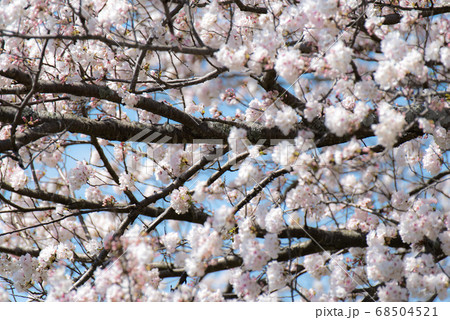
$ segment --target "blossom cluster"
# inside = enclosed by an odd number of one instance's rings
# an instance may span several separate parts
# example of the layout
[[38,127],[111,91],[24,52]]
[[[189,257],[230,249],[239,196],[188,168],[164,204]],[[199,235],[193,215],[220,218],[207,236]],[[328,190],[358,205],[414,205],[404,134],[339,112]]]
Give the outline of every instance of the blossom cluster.
[[450,112],[448,91],[450,63],[449,0],[415,1],[308,0],[234,1],[165,1],[91,0],[77,1],[5,0],[0,2],[0,301],[13,300],[20,295],[30,300],[65,301],[274,301],[282,300],[335,301],[373,300],[396,301],[447,299],[450,269],[450,203],[449,198]]

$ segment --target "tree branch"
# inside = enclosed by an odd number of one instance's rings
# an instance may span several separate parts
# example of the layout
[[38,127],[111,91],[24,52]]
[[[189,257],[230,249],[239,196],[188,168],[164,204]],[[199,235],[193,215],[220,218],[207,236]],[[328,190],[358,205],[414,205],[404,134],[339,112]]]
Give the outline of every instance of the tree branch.
[[199,47],[190,47],[175,45],[153,45],[129,41],[125,41],[118,39],[111,39],[105,36],[97,35],[31,35],[19,33],[10,30],[0,29],[0,36],[7,37],[12,37],[24,39],[54,39],[76,41],[99,41],[111,47],[130,48],[144,49],[146,50],[153,51],[170,52],[197,55],[210,56],[219,50],[217,49],[207,47],[203,48]]

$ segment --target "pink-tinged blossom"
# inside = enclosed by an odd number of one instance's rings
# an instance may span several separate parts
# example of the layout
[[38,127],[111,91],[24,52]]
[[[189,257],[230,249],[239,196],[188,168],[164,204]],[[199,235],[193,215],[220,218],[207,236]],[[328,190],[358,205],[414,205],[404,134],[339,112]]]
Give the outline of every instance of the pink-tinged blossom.
[[375,72],[374,77],[375,81],[379,84],[381,88],[386,90],[395,87],[401,79],[401,76],[398,71],[398,65],[393,61],[390,60],[386,61],[381,61],[378,65],[377,71]]
[[377,92],[377,90],[375,82],[371,79],[365,79],[362,81],[360,81],[355,84],[354,89],[354,93],[357,98],[364,100],[370,99],[374,99],[375,100]]
[[[127,231],[125,235],[120,238],[113,241],[108,245],[115,260],[108,268],[95,270],[95,289],[97,294],[100,299],[108,301],[128,301],[140,299],[149,286],[155,289],[158,288],[160,281],[158,269],[150,267],[155,254],[148,238],[139,237],[140,227],[136,226]],[[126,288],[126,290],[121,289]]]
[[186,165],[190,163],[189,155],[182,147],[181,145],[170,145],[167,149],[165,156],[161,164],[175,176],[179,176],[183,172]]
[[152,268],[152,269],[148,271],[146,275],[145,284],[154,288],[157,289],[159,285],[161,280],[159,276],[159,270],[156,268]]
[[288,167],[294,163],[296,159],[295,148],[292,144],[285,140],[283,140],[275,146],[272,154],[272,158],[274,162],[282,166],[287,167]]
[[246,301],[255,301],[260,294],[261,288],[258,284],[255,278],[251,277],[250,272],[244,272],[240,269],[236,269],[231,272],[230,280],[230,284],[233,286],[234,290],[238,296]]
[[395,110],[386,102],[381,102],[378,107],[378,114],[379,124],[372,126],[378,139],[378,143],[388,148],[390,148],[394,145],[401,133],[405,125],[406,125],[405,116],[401,113]]
[[398,282],[393,280],[386,283],[382,286],[377,289],[377,294],[380,299],[381,302],[398,302],[407,301],[408,297],[408,292],[406,288],[401,287],[398,283]]
[[410,206],[411,205],[409,201],[409,195],[400,190],[401,191],[394,192],[392,195],[391,200],[391,204],[395,209],[400,210],[407,210]]
[[117,143],[114,147],[114,157],[118,162],[122,162],[126,156],[128,152],[126,146],[122,143],[118,144]]
[[14,22],[17,18],[18,17],[23,16],[26,6],[27,8],[28,2],[25,0],[16,0],[14,1],[5,1],[5,4],[0,15],[0,24],[2,27],[5,26],[10,26],[10,24]]
[[173,191],[171,195],[171,202],[170,202],[173,209],[179,214],[183,214],[187,212],[190,206],[191,199],[191,195],[189,194],[189,190],[185,187],[183,186]]
[[353,137],[352,139],[347,146],[344,147],[343,154],[342,153],[343,158],[347,158],[345,159],[351,158],[357,155],[361,152],[361,146],[360,142]]
[[[288,284],[296,278],[299,265],[314,279],[292,291],[296,300],[333,301],[362,300],[371,286],[373,298],[385,301],[448,299],[450,267],[444,258],[450,253],[450,199],[445,195],[450,185],[446,172],[450,146],[448,86],[447,76],[450,69],[449,22],[444,14],[424,18],[416,7],[428,7],[428,0],[399,0],[397,9],[368,2],[363,11],[358,0],[327,0],[273,1],[241,0],[244,5],[268,10],[266,15],[220,4],[223,0],[201,1],[200,7],[181,6],[169,24],[161,1],[140,2],[125,0],[73,1],[0,0],[0,85],[4,107],[0,107],[0,183],[4,199],[0,200],[0,279],[0,301],[22,296],[51,301],[222,301],[231,298],[247,301],[290,300]],[[309,255],[285,255],[290,246],[302,245],[301,239],[278,239],[285,228],[307,223],[312,233],[367,233],[365,248],[327,244],[327,250]],[[178,218],[161,223],[151,235],[141,237],[142,224],[152,221],[147,208],[130,227],[126,215],[134,205],[123,192],[136,189],[138,200],[155,195],[157,208],[168,201]],[[206,152],[200,151],[196,139],[222,138],[226,141],[210,141],[207,152],[215,152],[213,145],[229,144],[229,157],[213,160],[182,184],[183,176]],[[126,143],[127,127],[136,125],[173,133],[176,139],[167,143]],[[85,284],[69,292],[80,275],[72,271],[84,260],[86,271],[104,247],[110,253]],[[96,137],[119,178],[115,183],[97,151],[82,153],[79,147],[92,139]],[[39,83],[27,106],[21,97],[27,74],[39,73]],[[236,213],[234,207],[280,167],[290,172],[271,180]],[[187,283],[176,285],[177,279],[165,279],[171,271],[184,270],[189,276]],[[223,165],[233,156],[248,152],[247,158],[228,168]],[[180,112],[167,112],[156,106],[167,98]],[[130,88],[137,61],[142,59],[135,90]],[[34,39],[50,34],[67,40],[44,42]],[[57,93],[45,93],[45,83],[58,86]],[[223,175],[210,186],[204,181],[213,174]],[[14,122],[14,104],[24,112]],[[448,4],[448,0],[434,0],[435,9]],[[228,283],[234,296],[223,294]],[[366,34],[353,37],[364,25]],[[162,190],[168,191],[164,199],[157,196]],[[141,105],[143,98],[156,103]],[[250,145],[247,138],[264,144]],[[392,23],[392,12],[401,17]],[[35,258],[25,252],[39,251]],[[377,143],[386,149],[377,153]],[[16,147],[11,139],[14,126]],[[149,52],[140,55],[145,44]],[[77,119],[89,124],[77,126]],[[406,245],[398,247],[399,238]]]
[[432,133],[433,133],[435,127],[434,122],[434,121],[426,119],[427,118],[419,118],[418,120],[419,126],[424,132],[429,134]]
[[221,302],[225,301],[225,300],[220,289],[215,289],[217,290],[213,291],[206,286],[205,284],[201,283],[198,290],[195,295],[195,300],[193,301],[200,302]]
[[100,12],[97,18],[100,24],[107,29],[114,24],[119,25],[125,22],[128,16],[127,12],[130,10],[131,6],[127,1],[123,0],[107,0],[104,7]]
[[326,60],[333,73],[342,75],[346,73],[352,59],[353,50],[345,45],[343,41],[339,41],[330,48],[325,57]]
[[196,184],[194,191],[194,193],[192,196],[192,200],[195,201],[199,203],[205,200],[207,195],[207,192],[206,181],[198,181]]
[[439,147],[442,150],[449,150],[450,148],[450,130],[447,131],[446,129],[439,125],[436,125],[433,131],[433,135],[435,142]]
[[204,105],[202,104],[197,104],[193,102],[189,103],[188,103],[185,110],[186,113],[193,114],[196,112],[204,113]]
[[240,166],[238,176],[233,182],[238,186],[243,185],[252,185],[260,181],[260,179],[262,176],[260,168],[249,161],[244,161]]
[[249,57],[246,47],[243,46],[238,49],[233,48],[227,45],[223,45],[217,53],[215,54],[219,62],[221,63],[232,71],[242,71],[243,68]]
[[56,251],[56,258],[60,260],[67,259],[73,261],[74,255],[75,246],[70,242],[66,241],[68,242],[60,243],[58,245]]
[[71,297],[73,297],[70,301],[81,302],[98,302],[98,296],[95,290],[90,284],[86,284],[77,289],[75,293],[70,293]]
[[11,125],[4,125],[0,130],[0,140],[3,140],[10,139],[11,133]]
[[287,81],[291,84],[295,82],[300,75],[304,67],[304,62],[301,58],[299,49],[289,48],[284,50],[279,51],[277,57],[275,65],[275,69],[279,75],[283,77]]
[[171,232],[166,234],[161,237],[161,241],[165,247],[168,253],[170,254],[174,253],[179,242],[180,241],[179,236],[176,232]]
[[428,70],[424,64],[423,55],[418,52],[420,51],[414,50],[410,50],[407,54],[399,64],[399,68],[402,73],[406,74],[410,73],[414,75],[422,82],[426,81],[427,75]]
[[186,261],[188,257],[188,253],[187,253],[183,251],[179,251],[175,254],[174,265],[178,267],[183,268],[185,267]]
[[261,270],[270,258],[268,254],[264,249],[264,245],[256,239],[256,237],[252,230],[253,223],[251,218],[247,217],[239,222],[239,230],[238,234],[234,236],[233,248],[237,249],[239,250],[239,254],[243,259],[244,264],[244,268],[248,270]]
[[216,7],[209,9],[211,10],[210,12],[206,12],[202,17],[202,19],[201,24],[203,28],[210,28],[217,22],[218,18],[217,10],[217,6],[214,6]]
[[51,167],[53,168],[57,166],[58,162],[60,162],[62,159],[62,154],[60,150],[56,149],[51,152],[43,151],[38,158],[41,162],[47,166]]
[[306,104],[306,107],[304,111],[304,117],[310,122],[321,115],[323,110],[323,105],[316,100],[312,101],[308,101]]
[[426,148],[425,154],[422,161],[423,162],[423,166],[431,175],[435,175],[439,173],[441,169],[442,162],[442,152],[438,145],[435,144],[437,143],[431,143],[427,149]]
[[269,233],[264,236],[264,250],[268,255],[271,259],[276,259],[280,250],[280,247],[279,240],[276,234],[272,233]]
[[221,252],[222,240],[220,234],[216,231],[211,229],[210,223],[207,223],[202,226],[194,226],[186,237],[192,249],[189,256],[186,260],[186,270],[189,276],[203,276],[206,266],[206,261],[213,256],[219,255]]
[[266,264],[270,259],[267,252],[265,252],[264,247],[260,242],[253,238],[244,238],[239,246],[239,255],[242,257],[244,265],[247,270],[261,270]]
[[124,95],[123,99],[122,97],[122,102],[128,107],[133,107],[139,102],[140,98],[138,95],[131,93],[126,92]]
[[246,130],[239,128],[233,127],[230,132],[229,136],[228,137],[228,142],[232,151],[237,154],[247,151],[247,134]]
[[395,227],[384,225],[386,224],[379,224],[376,230],[371,230],[367,235],[366,240],[369,247],[371,247],[384,246],[386,241],[390,238],[393,238],[397,236],[397,230]]
[[220,233],[225,233],[232,228],[235,224],[235,220],[233,212],[233,208],[222,205],[219,209],[214,212],[212,225],[215,230]]
[[263,229],[265,229],[265,219],[270,207],[271,206],[267,203],[257,206],[253,212],[254,218],[254,220],[259,227]]
[[447,47],[442,47],[439,52],[440,52],[440,57],[441,63],[446,67],[444,68],[450,69],[450,47],[446,46]]
[[212,199],[223,199],[222,197],[222,193],[224,190],[224,181],[219,178],[212,184],[207,188],[207,193],[209,194],[209,198]]
[[300,130],[297,136],[294,141],[296,149],[303,152],[303,154],[307,154],[304,152],[307,151],[311,149],[314,145],[313,141],[314,135],[310,132],[304,130]]
[[421,152],[420,147],[421,149],[421,144],[417,141],[410,141],[401,145],[397,150],[397,158],[399,162],[399,164],[405,163],[411,166],[413,166],[417,164],[421,159]]
[[347,221],[347,225],[348,229],[353,230],[360,230],[363,232],[367,232],[370,230],[375,230],[379,222],[377,218],[376,219],[373,215],[369,215],[368,212],[358,208],[355,209],[355,214],[351,216],[351,218]]
[[39,262],[43,264],[51,264],[55,259],[56,258],[56,254],[57,246],[53,245],[50,245],[41,250],[39,256]]
[[261,15],[258,20],[259,28],[261,28],[261,31],[254,34],[252,45],[254,46],[254,50],[252,50],[252,54],[256,51],[257,55],[259,51],[266,51],[267,57],[265,60],[266,66],[264,67],[273,67],[273,63],[276,55],[277,49],[281,48],[284,44],[284,40],[280,33],[275,31],[272,26],[268,27],[271,21],[268,15]]
[[105,197],[104,193],[98,187],[90,186],[85,191],[85,196],[86,200],[94,202],[102,203]]
[[339,137],[343,136],[351,131],[352,119],[352,115],[349,111],[338,105],[339,106],[330,106],[325,109],[325,124],[328,129]]
[[65,272],[65,268],[60,267],[60,268],[51,271],[49,276],[48,283],[50,288],[46,302],[47,301],[60,301],[58,302],[70,301],[70,294],[68,294],[72,285],[72,282],[68,276]]
[[184,263],[184,268],[188,275],[192,277],[197,276],[201,276],[205,275],[206,263],[201,260],[197,259],[194,258],[189,256],[190,257],[187,257]]
[[368,32],[373,33],[376,28],[381,26],[383,23],[384,19],[383,17],[375,16],[370,16],[368,13],[368,17],[369,18],[365,19],[365,26],[368,31]]
[[303,265],[308,273],[313,277],[317,279],[319,279],[329,274],[330,273],[326,264],[327,260],[328,260],[329,256],[328,254],[311,254],[306,256],[305,256],[303,261]]
[[268,282],[269,290],[270,292],[281,289],[282,288],[286,285],[286,277],[284,274],[284,264],[281,263],[277,261],[273,261],[268,264],[266,273]]
[[89,166],[87,165],[85,161],[81,162],[79,162],[81,161],[77,162],[77,166],[70,171],[68,179],[71,187],[73,190],[77,190],[81,188],[88,180],[92,174],[93,173],[93,169]]
[[320,198],[316,188],[318,187],[316,186],[305,184],[302,180],[296,188],[288,192],[286,200],[286,204],[289,209],[308,208],[315,206],[320,200]]
[[449,275],[443,272],[438,272],[440,273],[427,275],[424,276],[425,288],[427,292],[436,292],[438,296],[438,298],[442,301],[448,297],[448,289],[450,285],[450,281],[448,276]]
[[254,159],[252,160],[257,160],[261,159],[260,156],[262,155],[261,150],[261,146],[259,145],[254,145],[250,147],[249,154],[249,158]]
[[194,296],[194,290],[196,290],[192,286],[187,284],[183,284],[175,291],[167,295],[166,296],[166,297],[162,299],[162,301],[173,302],[189,302],[193,300]]
[[268,107],[264,112],[264,126],[268,128],[272,128],[275,127],[275,121],[278,111],[271,103]]
[[139,109],[138,111],[139,117],[140,122],[149,122],[153,124],[155,124],[159,122],[161,118],[161,116],[160,116],[148,111]]
[[17,265],[17,269],[13,271],[12,278],[15,287],[19,292],[23,292],[30,288],[33,284],[35,279],[39,277],[38,263],[37,259],[32,257],[28,254],[27,254],[20,257],[16,263]]
[[326,18],[332,16],[336,13],[336,10],[338,5],[338,1],[336,0],[321,0],[317,1],[311,0],[307,0],[303,2],[302,3],[302,7],[305,12],[309,14],[313,14],[318,13],[322,15],[322,16]]
[[442,39],[439,39],[439,38],[427,43],[427,46],[425,50],[425,60],[428,61],[439,61],[440,59],[440,48],[442,47],[443,43]]
[[85,248],[88,253],[88,254],[93,255],[97,254],[102,249],[102,245],[101,244],[98,240],[94,239],[90,239],[84,246]]
[[158,302],[167,301],[167,294],[165,293],[160,292],[162,291],[157,290],[151,286],[149,286],[145,289],[144,294],[145,299],[141,300],[143,301],[150,302]]
[[297,117],[298,119],[296,112],[291,107],[287,106],[283,106],[282,109],[277,111],[275,120],[275,124],[281,131],[284,135],[288,135],[291,130],[295,129],[295,125],[297,122]]
[[366,278],[363,267],[357,267],[350,270],[349,269],[344,261],[344,257],[341,255],[333,255],[330,259],[329,267],[331,271],[330,280],[330,290],[332,295],[338,298],[343,298],[350,292],[354,290],[357,286],[362,284]]
[[298,6],[289,6],[283,10],[281,15],[280,18],[280,27],[289,32],[293,32],[298,30],[302,30],[307,20],[304,15],[301,8]]
[[255,73],[260,74],[265,68],[273,66],[273,58],[271,54],[267,49],[267,48],[261,46],[256,46],[251,54],[251,57],[247,64],[250,70]]
[[438,237],[440,228],[443,228],[442,214],[437,210],[434,207],[435,200],[431,199],[417,199],[411,209],[401,215],[399,227],[399,233],[405,243],[416,243],[422,240],[425,236],[433,241]]
[[439,299],[445,299],[448,294],[448,289],[450,282],[448,277],[436,264],[432,255],[430,254],[421,254],[414,257],[407,257],[405,260],[405,266],[404,270],[406,277],[406,286],[411,296],[423,299],[427,299],[437,292]]
[[24,170],[18,167],[15,167],[9,178],[10,179],[10,183],[14,190],[18,190],[24,188],[28,182],[28,178]]
[[220,94],[220,98],[223,102],[224,101],[230,105],[233,105],[237,103],[236,94],[235,90],[232,88],[228,88],[224,92]]
[[279,208],[274,208],[270,210],[267,214],[265,218],[265,222],[266,230],[271,233],[278,233],[283,230],[284,226],[283,210],[282,209],[278,207]]
[[398,31],[393,31],[395,32],[388,33],[381,43],[381,48],[386,58],[395,61],[399,61],[406,55],[408,51],[408,47],[404,39],[403,39]]
[[263,293],[258,297],[257,302],[278,302],[280,301],[278,297],[278,291],[274,291],[276,292],[268,293]]
[[245,112],[245,120],[247,121],[254,122],[258,122],[261,120],[265,106],[257,99],[252,99],[254,100],[250,101],[249,105]]
[[367,250],[366,254],[367,270],[367,274],[368,278],[375,281],[379,281],[400,280],[403,274],[403,263],[401,257],[390,252],[389,253],[389,248],[385,246],[378,245],[376,246],[370,246]]
[[125,191],[125,190],[134,191],[135,189],[135,184],[134,186],[135,180],[135,178],[130,173],[122,172],[119,177],[119,179],[120,187],[119,185],[120,190]]
[[1,286],[0,287],[0,302],[7,302],[11,301],[9,300],[9,296],[6,290]]

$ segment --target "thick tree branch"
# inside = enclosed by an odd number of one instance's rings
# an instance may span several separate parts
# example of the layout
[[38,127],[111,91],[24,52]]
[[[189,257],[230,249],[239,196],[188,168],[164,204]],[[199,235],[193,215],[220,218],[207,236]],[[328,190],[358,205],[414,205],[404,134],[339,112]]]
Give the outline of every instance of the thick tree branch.
[[[81,83],[66,84],[58,82],[44,81],[39,81],[36,85],[35,91],[41,93],[68,94],[85,97],[95,98],[121,104],[122,103],[122,99],[117,92],[106,86]],[[140,97],[139,102],[133,107],[148,111],[174,121],[184,124],[194,130],[198,125],[198,120],[182,111],[176,108],[164,103],[156,101],[150,98]],[[0,69],[0,75],[14,80],[26,86],[30,86],[32,83],[30,78],[26,73],[16,69],[9,69],[2,71]]]
[[[134,137],[138,137],[142,140],[152,133],[158,133],[160,137],[171,137],[170,143],[186,143],[194,139],[187,127],[168,124],[158,124],[154,125],[110,119],[95,120],[75,115],[38,112],[40,113],[29,111],[34,120],[40,121],[33,126],[27,129],[22,133],[16,135],[16,142],[19,148],[42,137],[65,131],[76,133],[84,134],[110,140],[123,141],[130,141]],[[14,121],[15,109],[11,107],[0,107],[0,121],[6,123],[11,123]],[[12,148],[10,140],[0,140],[0,152],[5,152]],[[25,122],[22,118],[17,124],[24,124]]]
[[[100,211],[106,211],[118,213],[127,213],[135,207],[135,205],[116,206],[104,205],[101,203],[93,202],[82,199],[76,199],[61,195],[40,190],[34,190],[25,188],[19,189],[15,189],[10,185],[0,180],[0,189],[19,194],[23,196],[64,205],[69,209],[94,209]],[[192,206],[186,214],[177,214],[173,213],[167,216],[167,219],[203,224],[209,216],[204,211]],[[165,209],[159,208],[147,207],[140,207],[140,215],[155,218],[159,216]],[[29,208],[25,208],[27,212],[35,210]],[[40,208],[36,208],[38,211]]]
[[224,5],[235,3],[240,10],[242,11],[254,13],[265,14],[268,12],[267,8],[262,7],[258,7],[250,6],[243,4],[241,0],[233,0],[229,1],[219,2],[219,4]]
[[175,45],[157,45],[141,43],[133,41],[126,41],[118,39],[112,39],[108,37],[100,35],[33,35],[18,33],[10,30],[0,29],[0,36],[5,37],[11,37],[25,39],[54,39],[74,41],[99,41],[111,47],[132,48],[143,49],[153,51],[170,52],[188,54],[209,56],[214,54],[218,49],[211,48],[207,47],[203,48],[199,47],[190,47]]
[[[448,13],[450,12],[450,6],[439,7],[429,8],[424,8],[416,7],[418,8],[403,7],[382,3],[374,3],[378,5],[385,7],[390,7],[405,11],[411,11],[413,10],[420,11],[419,17],[424,18],[437,15]],[[401,19],[403,16],[399,13],[391,13],[393,14],[388,14],[382,17],[384,18],[383,25],[392,25],[400,23]]]

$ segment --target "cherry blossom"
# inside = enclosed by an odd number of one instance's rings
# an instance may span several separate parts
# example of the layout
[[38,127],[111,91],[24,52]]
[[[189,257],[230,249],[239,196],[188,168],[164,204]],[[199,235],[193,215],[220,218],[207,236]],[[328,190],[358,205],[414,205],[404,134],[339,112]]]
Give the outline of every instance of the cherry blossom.
[[448,301],[450,265],[450,165],[450,113],[448,89],[450,64],[449,3],[444,0],[427,1],[287,0],[175,1],[130,1],[126,0],[42,1],[0,1],[0,301]]

